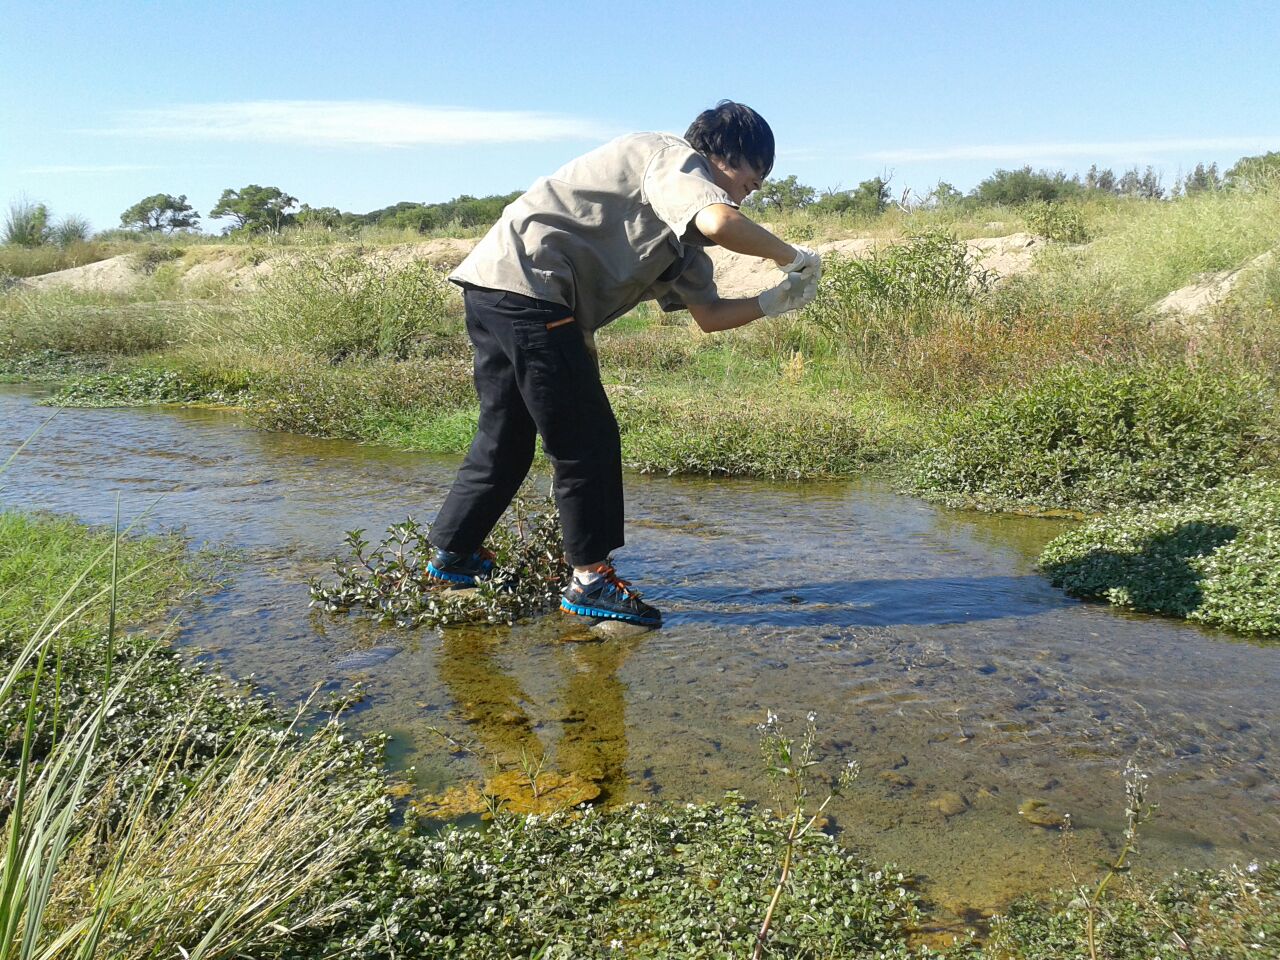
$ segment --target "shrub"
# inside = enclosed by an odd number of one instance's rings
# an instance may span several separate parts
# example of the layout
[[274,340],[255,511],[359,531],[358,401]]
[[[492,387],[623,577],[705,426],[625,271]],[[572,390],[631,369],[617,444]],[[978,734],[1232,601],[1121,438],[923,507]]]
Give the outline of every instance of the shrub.
[[1235,480],[1180,504],[1148,504],[1094,520],[1053,540],[1044,550],[1039,562],[1053,583],[1075,596],[1102,600],[1143,611],[1171,615],[1248,632],[1280,635],[1280,479],[1259,475]]
[[624,461],[643,472],[760,477],[793,480],[849,475],[858,466],[884,457],[864,419],[835,405],[802,404],[776,408],[762,406],[747,399],[722,399],[713,405],[701,396],[685,400],[623,394],[613,398],[623,437]]
[[250,301],[247,309],[230,333],[233,337],[256,345],[301,352],[333,362],[351,358],[405,358],[420,355],[416,347],[419,339],[457,329],[457,301],[444,277],[428,264],[417,262],[399,268],[383,262],[371,262],[352,252],[331,255],[309,254],[279,264]]
[[148,301],[129,302],[113,294],[80,292],[62,286],[39,291],[13,290],[0,299],[0,356],[14,357],[47,350],[74,354],[137,355],[165,347],[184,337],[190,326],[191,312],[188,305],[176,302]]
[[449,359],[407,362],[352,363],[333,367],[305,359],[260,374],[249,407],[250,420],[263,428],[302,434],[359,440],[379,439],[384,418],[407,411],[422,410],[438,413],[470,405],[475,399],[470,363]]
[[1086,226],[1083,213],[1078,206],[1040,201],[1027,204],[1021,211],[1023,218],[1032,232],[1049,240],[1073,244],[1087,242],[1090,238],[1090,233]]
[[1066,366],[1051,371],[1029,385],[965,407],[943,418],[909,468],[910,484],[927,497],[987,508],[1016,505],[1097,510],[1120,504],[1176,498],[1213,486],[1274,454],[1275,394],[1256,378],[1197,371],[1182,364],[1149,364],[1137,366]]
[[865,366],[899,355],[907,342],[932,326],[939,310],[966,310],[975,306],[992,285],[993,277],[979,265],[965,245],[946,233],[927,233],[879,249],[865,259],[829,258],[816,301],[803,313],[803,321],[819,327],[853,359]]
[[3,243],[26,247],[38,247],[48,242],[50,238],[50,214],[46,205],[25,200],[11,202],[3,228]]

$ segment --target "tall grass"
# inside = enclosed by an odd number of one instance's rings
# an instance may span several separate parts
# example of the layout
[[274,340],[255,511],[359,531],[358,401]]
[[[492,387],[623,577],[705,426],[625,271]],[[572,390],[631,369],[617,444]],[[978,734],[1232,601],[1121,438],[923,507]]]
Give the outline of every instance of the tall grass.
[[271,349],[298,351],[330,361],[384,357],[403,359],[428,352],[431,340],[458,330],[460,312],[444,278],[433,267],[418,261],[402,267],[366,260],[356,252],[342,252],[334,254],[305,254],[279,267],[250,298],[245,309],[221,331],[222,338]]
[[[185,701],[139,740],[132,756],[119,757],[119,724],[137,690],[157,682],[147,674],[159,641],[129,645],[129,661],[117,667],[117,608],[137,609],[123,591],[130,581],[144,581],[165,563],[163,554],[127,570],[119,532],[63,582],[58,600],[43,604],[44,581],[28,588],[18,569],[3,570],[9,632],[22,609],[43,611],[27,640],[19,645],[0,686],[0,714],[19,717],[16,761],[0,765],[6,787],[0,858],[0,958],[239,956],[289,941],[305,930],[335,922],[350,903],[324,892],[367,842],[366,826],[387,813],[378,778],[368,776],[363,752],[349,748],[332,725],[309,739],[251,722],[249,713],[203,762],[191,763],[203,732],[216,714],[202,695]],[[45,538],[49,522],[22,519],[38,546],[25,551],[32,569],[65,569],[65,563],[42,556],[42,549],[55,550],[68,525],[55,523],[53,538]],[[72,649],[86,645],[99,656],[96,694],[77,699],[69,694],[91,680],[76,670]],[[22,534],[7,515],[9,539]]]

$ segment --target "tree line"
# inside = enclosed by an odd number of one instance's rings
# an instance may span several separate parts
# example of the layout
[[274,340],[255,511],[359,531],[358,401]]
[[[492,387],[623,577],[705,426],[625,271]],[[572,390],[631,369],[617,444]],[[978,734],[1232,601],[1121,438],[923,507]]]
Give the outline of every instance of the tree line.
[[[1156,170],[1132,168],[1119,173],[1093,164],[1084,175],[1032,168],[998,169],[965,194],[943,180],[922,196],[905,190],[898,202],[904,206],[976,205],[1013,206],[1035,202],[1053,202],[1100,194],[1159,200],[1214,190],[1249,188],[1280,180],[1279,151],[1241,158],[1223,173],[1215,163],[1201,164],[1166,187]],[[439,203],[402,202],[362,214],[341,211],[333,206],[312,207],[277,187],[253,184],[237,189],[225,189],[207,217],[230,221],[223,232],[242,234],[277,232],[289,226],[311,225],[348,234],[370,225],[425,233],[453,225],[468,227],[490,225],[521,191],[478,197],[465,194]],[[873,177],[848,190],[830,189],[821,192],[791,176],[766,181],[742,206],[757,214],[805,209],[821,214],[844,214],[869,219],[885,211],[894,201],[890,177]],[[0,240],[22,246],[83,242],[90,234],[88,221],[72,215],[55,222],[44,204],[25,202],[12,204]],[[201,216],[184,195],[158,193],[142,199],[121,213],[121,227],[143,233],[172,233],[199,229]]]

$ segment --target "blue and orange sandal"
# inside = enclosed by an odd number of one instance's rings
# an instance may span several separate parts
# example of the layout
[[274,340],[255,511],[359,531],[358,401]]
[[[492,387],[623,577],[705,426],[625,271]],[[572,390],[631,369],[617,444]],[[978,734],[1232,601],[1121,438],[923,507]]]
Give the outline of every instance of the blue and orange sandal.
[[495,568],[495,556],[492,552],[482,548],[469,555],[438,549],[427,565],[426,572],[428,578],[446,585],[460,587],[471,587],[491,576]]
[[574,578],[562,593],[561,609],[574,615],[596,619],[615,620],[650,627],[661,626],[662,615],[659,610],[641,600],[638,592],[631,589],[628,583],[618,577],[613,567],[610,563],[600,572],[601,576],[589,584],[583,585]]

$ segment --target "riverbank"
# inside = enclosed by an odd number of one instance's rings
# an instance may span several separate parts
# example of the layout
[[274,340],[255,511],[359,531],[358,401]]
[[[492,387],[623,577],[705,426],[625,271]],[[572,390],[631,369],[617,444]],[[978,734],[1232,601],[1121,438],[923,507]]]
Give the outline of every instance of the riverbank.
[[[52,894],[38,936],[53,938],[98,915],[115,956],[147,956],[191,946],[210,927],[218,930],[204,954],[309,957],[357,950],[364,956],[638,956],[740,955],[749,949],[775,877],[784,825],[731,799],[719,804],[643,804],[574,816],[524,817],[499,813],[488,831],[397,828],[377,742],[352,741],[317,710],[307,737],[279,710],[183,662],[151,632],[108,636],[111,536],[60,519],[0,514],[0,591],[7,660],[26,642],[32,625],[51,610],[52,585],[87,574],[72,599],[93,599],[48,641],[59,655],[56,685],[47,673],[36,689],[34,794],[43,797],[40,770],[50,770],[96,708],[108,646],[118,676],[133,670],[129,684],[111,696],[98,751],[89,760],[79,824],[88,828],[108,812],[147,827],[144,838],[115,832],[104,842],[89,828],[51,866]],[[1198,873],[1152,888],[1116,884],[1096,912],[1098,947],[1116,956],[1143,956],[1181,940],[1233,956],[1259,956],[1275,934],[1280,875],[1276,865],[1242,866],[1239,871]],[[920,955],[914,893],[894,869],[875,869],[819,834],[801,859],[773,923],[783,955]],[[150,620],[197,583],[200,573],[174,540],[129,537],[120,551],[117,612],[122,621]],[[1066,894],[1049,909],[1022,902],[996,925],[990,949],[960,948],[969,957],[1087,956],[1086,914]],[[17,684],[7,685],[3,706],[6,730],[19,727],[33,676],[30,650]],[[258,866],[249,875],[230,864],[246,857]],[[5,751],[5,779],[13,777],[16,755]],[[82,927],[70,940],[81,946],[89,931]],[[247,805],[263,812],[233,817]]]
[[[938,210],[896,215],[860,239],[830,239],[837,227],[808,218],[782,223],[782,231],[825,240],[832,251],[819,298],[809,310],[717,337],[700,335],[683,312],[664,316],[645,304],[598,336],[602,373],[619,418],[626,462],[643,472],[810,480],[886,472],[918,495],[952,504],[996,510],[1103,513],[1144,503],[1171,503],[1280,460],[1280,322],[1276,316],[1280,260],[1266,255],[1280,229],[1280,189],[1195,194],[1170,203],[1087,203],[1075,211],[1090,242],[1072,245],[1041,239],[1029,270],[999,279],[960,237],[990,236],[990,227],[1035,227],[1024,210],[1003,211],[1001,220],[947,220]],[[428,258],[419,247],[347,247],[325,241],[279,247],[170,249],[118,292],[55,285],[10,290],[0,301],[0,366],[10,379],[46,379],[61,384],[54,404],[209,404],[241,408],[258,427],[428,452],[461,454],[469,445],[477,416],[458,296],[439,272],[464,254],[467,241],[448,241]],[[1198,284],[1201,294],[1169,307],[1173,293]],[[725,282],[742,283],[741,264],[728,263]],[[1205,277],[1225,278],[1211,297]]]

